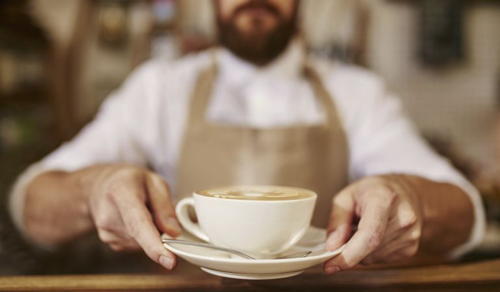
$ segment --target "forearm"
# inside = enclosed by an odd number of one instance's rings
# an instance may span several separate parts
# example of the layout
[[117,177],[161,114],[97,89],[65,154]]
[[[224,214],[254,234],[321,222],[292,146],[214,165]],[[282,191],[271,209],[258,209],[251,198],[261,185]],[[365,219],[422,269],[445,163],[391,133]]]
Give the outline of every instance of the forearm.
[[72,173],[56,171],[39,174],[28,186],[26,196],[23,216],[25,229],[28,235],[37,242],[51,246],[60,244],[68,241],[91,230],[92,226],[85,198],[82,191]]
[[447,253],[454,248],[464,243],[469,239],[474,221],[474,214],[472,202],[467,194],[460,188],[452,184],[435,182],[423,178],[412,176],[404,176],[408,184],[419,198],[421,203],[421,210],[423,217],[423,225],[422,236],[420,244],[420,251],[430,253]]

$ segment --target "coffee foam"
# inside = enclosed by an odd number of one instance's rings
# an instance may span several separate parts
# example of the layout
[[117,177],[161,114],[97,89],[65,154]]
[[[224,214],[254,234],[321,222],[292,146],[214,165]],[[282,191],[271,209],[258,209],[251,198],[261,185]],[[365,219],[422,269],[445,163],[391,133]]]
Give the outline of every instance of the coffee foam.
[[249,200],[274,201],[285,200],[295,200],[309,198],[314,196],[314,193],[305,189],[285,187],[225,187],[221,188],[217,188],[199,191],[195,193],[205,196],[226,199]]

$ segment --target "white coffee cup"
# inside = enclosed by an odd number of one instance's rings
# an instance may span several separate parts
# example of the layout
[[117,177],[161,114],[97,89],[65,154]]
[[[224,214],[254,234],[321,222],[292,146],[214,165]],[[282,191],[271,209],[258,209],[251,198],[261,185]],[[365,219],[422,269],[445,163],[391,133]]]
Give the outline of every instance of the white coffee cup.
[[[176,211],[177,217],[183,228],[200,239],[220,246],[237,250],[259,258],[272,258],[291,247],[301,239],[310,224],[317,195],[313,192],[305,189],[273,186],[238,186],[204,190],[194,192],[192,197],[183,199],[177,204]],[[190,218],[188,210],[190,206],[194,207],[197,217],[198,223],[193,222]]]

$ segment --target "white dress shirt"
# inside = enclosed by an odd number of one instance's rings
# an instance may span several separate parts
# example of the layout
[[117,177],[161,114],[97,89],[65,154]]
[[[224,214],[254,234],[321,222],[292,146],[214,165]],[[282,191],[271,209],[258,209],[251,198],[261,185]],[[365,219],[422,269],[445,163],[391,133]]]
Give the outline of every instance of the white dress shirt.
[[[94,120],[89,124],[71,141],[64,144],[44,159],[30,167],[17,181],[11,194],[10,208],[16,225],[23,231],[22,217],[26,187],[35,176],[47,170],[57,170],[72,171],[96,164],[120,162],[152,167],[175,189],[175,173],[186,123],[191,95],[200,70],[206,68],[211,60],[210,52],[203,52],[172,62],[154,60],[147,62],[135,71],[116,92],[106,99]],[[417,175],[433,180],[452,183],[460,187],[469,195],[474,206],[475,222],[469,241],[452,252],[452,256],[459,256],[475,247],[482,239],[485,227],[485,217],[479,193],[446,160],[433,152],[404,114],[399,99],[389,94],[380,78],[362,69],[324,60],[312,59],[312,65],[319,73],[336,104],[349,143],[349,173],[352,180],[367,176],[389,173],[401,173]],[[244,125],[261,128],[281,127],[296,124],[321,124],[325,117],[324,112],[314,96],[311,87],[301,75],[303,47],[295,40],[277,60],[262,69],[240,59],[224,49],[218,49],[217,54],[219,72],[206,116],[211,122]]]

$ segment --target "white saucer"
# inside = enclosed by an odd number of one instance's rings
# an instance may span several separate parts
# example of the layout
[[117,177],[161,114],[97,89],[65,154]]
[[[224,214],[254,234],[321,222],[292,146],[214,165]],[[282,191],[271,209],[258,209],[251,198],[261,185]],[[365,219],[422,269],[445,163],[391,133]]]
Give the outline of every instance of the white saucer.
[[251,274],[235,273],[223,272],[201,267],[201,270],[214,275],[222,277],[239,279],[246,280],[268,280],[286,278],[295,276],[300,274],[305,271],[300,271],[287,273],[267,274]]
[[[193,264],[199,266],[206,272],[223,277],[250,280],[261,280],[276,279],[290,277],[300,274],[306,269],[316,265],[320,264],[342,252],[344,246],[334,251],[327,251],[323,248],[326,237],[326,230],[313,227],[310,227],[306,232],[303,238],[294,246],[289,250],[284,253],[285,255],[301,251],[313,251],[309,256],[300,258],[274,259],[262,259],[250,260],[234,257],[227,253],[202,247],[190,246],[172,243],[164,243],[164,246],[169,250],[180,257]],[[179,239],[192,241],[203,242],[186,232],[183,232],[178,238]],[[170,238],[168,235],[164,234],[161,237]]]

